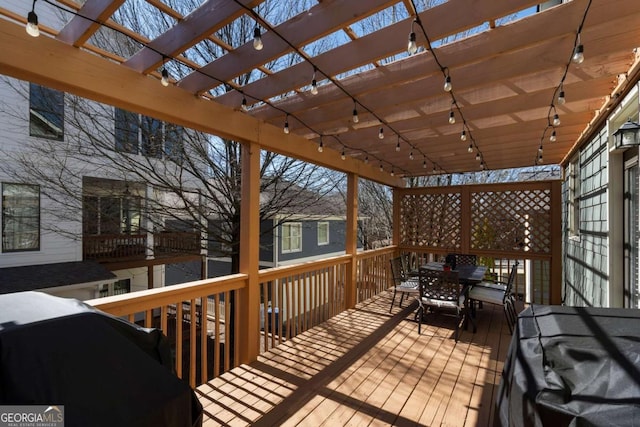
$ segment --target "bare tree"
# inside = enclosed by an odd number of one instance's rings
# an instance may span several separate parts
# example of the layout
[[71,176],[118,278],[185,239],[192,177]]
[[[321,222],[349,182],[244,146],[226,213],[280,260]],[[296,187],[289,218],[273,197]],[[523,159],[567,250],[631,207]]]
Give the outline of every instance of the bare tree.
[[[21,182],[36,182],[41,184],[42,197],[55,201],[55,207],[48,212],[53,220],[42,224],[43,229],[77,238],[78,232],[65,226],[76,219],[80,210],[89,216],[100,208],[92,205],[92,196],[118,198],[132,216],[141,216],[134,225],[137,232],[178,228],[208,233],[208,247],[215,247],[217,254],[232,259],[231,272],[238,272],[242,165],[241,160],[243,145],[235,141],[201,133],[90,101],[65,93],[64,139],[56,140],[43,138],[33,139],[20,149],[0,148],[5,159],[0,165],[0,172]],[[323,197],[333,193],[340,180],[327,180],[326,176],[331,173],[317,166],[270,152],[261,152],[261,219],[272,218],[276,213],[281,222],[311,206],[322,202]],[[244,15],[188,51],[190,61],[208,63],[224,54],[224,44],[236,47],[252,40],[255,21]],[[144,7],[153,7],[144,2],[126,2],[114,16],[114,21],[152,38],[165,31],[174,23],[168,22],[165,14],[144,13]],[[112,29],[103,28],[93,36],[92,42],[128,57],[140,48],[139,43]],[[283,7],[276,2],[264,2],[257,11],[268,20],[282,21],[286,18],[281,14],[294,14],[308,6],[306,1]],[[233,82],[223,82],[211,90],[211,94],[218,94],[243,86],[257,78],[257,72],[248,72]],[[199,0],[171,0],[164,3],[176,11],[189,11],[199,6]],[[6,82],[26,101],[31,96],[29,84],[6,78]],[[7,104],[0,106],[2,112],[24,123],[25,113],[22,108]],[[180,77],[191,71],[177,60],[165,63],[173,76]],[[289,55],[286,60],[296,61],[296,55]],[[264,66],[278,68],[275,62]],[[54,204],[42,203],[45,208]]]

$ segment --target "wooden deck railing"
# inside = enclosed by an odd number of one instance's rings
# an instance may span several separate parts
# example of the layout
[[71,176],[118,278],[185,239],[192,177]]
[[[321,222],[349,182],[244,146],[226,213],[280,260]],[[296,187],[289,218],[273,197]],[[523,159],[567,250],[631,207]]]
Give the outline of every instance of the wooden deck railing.
[[[160,328],[167,336],[174,351],[177,374],[195,386],[221,374],[238,365],[239,338],[235,322],[246,308],[237,305],[237,292],[250,285],[245,274],[227,276],[87,301],[94,307],[144,326]],[[261,290],[260,329],[252,332],[261,339],[261,351],[265,351],[321,323],[345,310],[345,292],[347,267],[352,258],[345,255],[297,265],[263,270],[259,271],[259,284]],[[390,286],[388,269],[389,259],[396,250],[395,246],[357,254],[357,293],[361,301],[385,290]]]
[[[140,259],[146,257],[147,242],[147,234],[126,235],[122,234],[105,234],[103,235],[83,235],[83,257],[87,260],[93,260],[104,261],[130,259]],[[201,247],[200,234],[195,232],[161,232],[153,234],[153,256],[162,256],[176,254],[199,254]]]

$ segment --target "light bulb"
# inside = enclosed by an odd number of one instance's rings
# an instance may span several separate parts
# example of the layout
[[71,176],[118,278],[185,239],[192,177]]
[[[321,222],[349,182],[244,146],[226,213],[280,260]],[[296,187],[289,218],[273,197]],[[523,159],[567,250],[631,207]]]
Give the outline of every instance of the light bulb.
[[466,135],[466,131],[464,130],[462,130],[460,137],[460,138],[462,141],[466,141],[467,137]]
[[418,48],[417,45],[416,40],[416,36],[415,32],[410,32],[408,43],[407,50],[410,56],[416,53]]
[[564,105],[566,101],[565,97],[565,93],[564,90],[561,90],[559,93],[557,101],[559,105]]
[[384,169],[382,164],[380,164],[379,169],[381,173]]
[[315,78],[312,80],[311,89],[311,94],[313,95],[317,95],[318,93],[318,91],[317,82]]
[[242,102],[241,104],[241,108],[243,111],[247,111],[248,110],[247,101],[246,97],[243,96]]
[[364,160],[364,163],[367,164],[369,163],[369,160],[368,155],[367,155]]
[[358,113],[356,108],[353,109],[353,114],[352,119],[353,123],[357,123],[359,122],[359,118]]
[[574,51],[574,53],[572,57],[572,61],[577,64],[581,64],[584,60],[584,49],[582,44],[578,44],[580,45],[577,45]]
[[318,152],[323,152],[323,141],[321,140],[319,145],[318,148]]
[[38,37],[40,34],[38,24],[38,19],[37,14],[33,11],[32,11],[28,13],[26,31],[30,36],[34,37]]
[[550,141],[552,142],[555,142],[557,139],[556,131],[554,129],[550,137]]
[[542,144],[541,144],[538,149],[538,153],[541,154],[543,152],[543,148]]
[[435,162],[432,169],[433,173],[437,173],[437,168]]
[[451,79],[449,75],[448,74],[445,78],[444,89],[446,92],[450,92],[452,89]]
[[426,169],[427,167],[427,163],[425,159],[423,162],[423,168]]
[[560,119],[558,114],[556,113],[553,118],[553,125],[554,127],[558,127],[561,123]]
[[482,160],[481,159],[481,158],[479,151],[476,155],[475,159],[478,161]]
[[401,150],[400,143],[401,142],[398,142],[395,149],[397,153],[398,152]]
[[469,144],[468,149],[468,153],[472,153],[473,151],[473,144]]
[[289,125],[288,121],[285,121],[283,129],[283,131],[285,134],[289,134],[290,132]]
[[393,168],[390,173],[391,176],[393,177],[395,175],[394,170]]
[[454,112],[455,111],[451,110],[449,115],[449,119],[448,120],[450,124],[455,124],[456,121]]
[[538,161],[541,162],[543,161],[543,157],[541,153],[538,158]]
[[384,139],[384,133],[383,128],[380,128],[378,136],[379,139]]
[[485,165],[483,161],[482,161],[480,165],[481,169],[483,170],[485,169]]
[[413,152],[410,152],[409,158],[410,160],[414,160],[414,157]]
[[163,68],[161,72],[161,76],[162,76],[161,80],[161,84],[166,87],[169,86],[169,75],[167,70],[165,69],[167,68]]
[[254,35],[253,46],[255,50],[262,50],[263,46],[260,29],[256,26],[254,29]]
[[344,160],[346,159],[346,155],[344,150],[343,148],[341,155],[341,159]]

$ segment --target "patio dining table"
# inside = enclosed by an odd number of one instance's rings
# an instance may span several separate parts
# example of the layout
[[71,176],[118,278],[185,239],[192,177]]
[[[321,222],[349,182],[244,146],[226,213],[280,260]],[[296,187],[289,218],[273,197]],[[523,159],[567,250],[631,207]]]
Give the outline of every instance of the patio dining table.
[[[460,282],[466,285],[472,285],[481,282],[483,279],[487,270],[487,267],[482,265],[459,265],[452,271],[457,271]],[[421,266],[422,267],[435,270],[443,270],[445,264],[441,262],[429,262]]]

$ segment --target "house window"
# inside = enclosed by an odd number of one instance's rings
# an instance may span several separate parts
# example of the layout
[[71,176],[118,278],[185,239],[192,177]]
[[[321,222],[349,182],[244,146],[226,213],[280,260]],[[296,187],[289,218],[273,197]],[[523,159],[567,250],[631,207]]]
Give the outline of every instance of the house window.
[[302,228],[301,223],[286,223],[281,225],[282,232],[281,239],[281,243],[282,253],[295,252],[300,252],[302,249]]
[[34,185],[2,183],[2,252],[36,251],[40,249],[40,191],[39,186]]
[[41,137],[56,140],[63,140],[64,136],[64,93],[42,86],[30,82],[29,102],[30,121],[29,128],[31,136]]
[[328,245],[329,243],[329,223],[327,222],[318,222],[317,225],[317,237],[318,245]]
[[141,199],[138,197],[107,197],[85,196],[83,199],[83,233],[87,235],[124,234],[140,234],[140,229],[142,212],[141,205]]
[[116,108],[115,113],[115,147],[116,151],[147,156],[160,159],[164,155],[169,159],[178,163],[183,160],[183,140],[184,128],[180,126],[169,124],[147,116],[143,116]]
[[115,147],[117,151],[133,154],[138,154],[138,131],[139,127],[137,114],[129,112],[119,109],[115,109]]
[[99,287],[99,297],[104,297],[129,293],[131,289],[131,279],[122,279],[110,284],[104,284]]
[[568,219],[569,235],[575,237],[579,236],[580,216],[580,178],[579,157],[576,157],[569,165],[568,206]]

